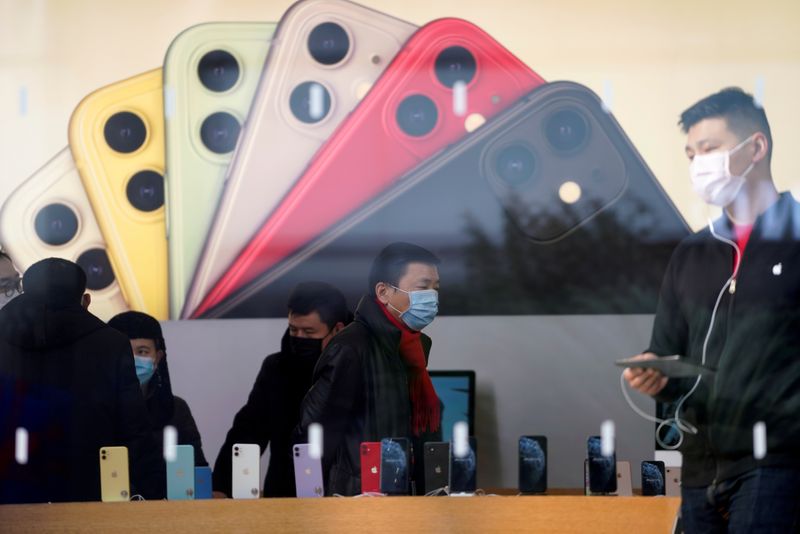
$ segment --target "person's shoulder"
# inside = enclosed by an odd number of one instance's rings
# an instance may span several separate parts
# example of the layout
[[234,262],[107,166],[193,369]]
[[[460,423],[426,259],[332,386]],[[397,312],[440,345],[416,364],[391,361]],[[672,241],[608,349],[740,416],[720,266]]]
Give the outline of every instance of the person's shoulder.
[[173,394],[174,415],[176,416],[180,413],[181,414],[191,414],[190,408],[187,402],[182,398],[178,396]]
[[333,337],[326,348],[326,351],[360,351],[365,347],[369,346],[370,331],[364,324],[358,321],[353,321]]

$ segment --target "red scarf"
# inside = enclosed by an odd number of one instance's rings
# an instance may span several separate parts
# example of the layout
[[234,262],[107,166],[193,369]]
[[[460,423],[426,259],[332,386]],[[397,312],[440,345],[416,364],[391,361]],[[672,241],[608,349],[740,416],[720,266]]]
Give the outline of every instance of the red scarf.
[[426,361],[421,339],[421,333],[410,329],[406,324],[396,319],[381,302],[377,301],[380,308],[386,316],[401,332],[399,351],[407,369],[409,393],[412,406],[412,429],[415,435],[418,436],[427,429],[430,433],[438,430],[440,426],[440,401],[436,393],[426,366]]

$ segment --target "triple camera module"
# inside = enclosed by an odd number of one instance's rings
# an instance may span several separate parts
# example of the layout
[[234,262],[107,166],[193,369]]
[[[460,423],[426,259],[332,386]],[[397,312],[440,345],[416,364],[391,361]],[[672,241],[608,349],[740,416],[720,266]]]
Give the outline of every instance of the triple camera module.
[[[142,118],[132,112],[124,111],[113,114],[107,121],[104,127],[104,137],[107,144],[111,149],[119,153],[126,154],[133,153],[143,146],[147,137],[147,128]],[[135,174],[130,178],[126,187],[127,198],[133,207],[141,211],[148,212],[156,210],[164,204],[164,188],[163,177],[160,173],[150,170],[143,170]]]
[[[414,137],[421,137],[426,135],[434,129],[438,120],[438,110],[433,100],[423,94],[412,94],[403,99],[398,106],[396,113],[396,120],[399,128],[407,135]],[[462,46],[453,46],[445,49],[439,53],[434,64],[434,70],[437,80],[446,87],[452,89],[459,81],[467,85],[474,77],[477,70],[477,64],[475,58],[471,52]]]

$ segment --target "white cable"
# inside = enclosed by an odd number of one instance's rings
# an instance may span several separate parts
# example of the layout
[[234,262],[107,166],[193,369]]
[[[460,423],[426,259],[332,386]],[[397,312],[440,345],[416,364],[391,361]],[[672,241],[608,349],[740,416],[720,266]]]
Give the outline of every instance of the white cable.
[[[625,386],[624,371],[620,376],[620,384],[623,395],[633,411],[645,419],[659,424],[656,430],[656,442],[666,450],[677,450],[684,441],[684,432],[695,434],[699,431],[691,424],[680,419],[680,412],[687,399],[695,392],[701,381],[703,375],[698,375],[692,388],[685,394],[679,398],[674,415],[666,419],[661,419],[650,415],[638,408],[633,402],[629,395]],[[733,247],[736,255],[734,271],[725,283],[719,293],[713,309],[708,330],[704,340],[701,357],[701,365],[705,365],[708,345],[713,329],[721,300],[724,294],[738,274],[741,260],[741,251],[736,243],[717,234],[714,229],[713,222],[708,219],[708,224],[711,235],[716,239]],[[678,441],[672,446],[661,441],[660,432],[667,425],[674,425],[679,435]]]

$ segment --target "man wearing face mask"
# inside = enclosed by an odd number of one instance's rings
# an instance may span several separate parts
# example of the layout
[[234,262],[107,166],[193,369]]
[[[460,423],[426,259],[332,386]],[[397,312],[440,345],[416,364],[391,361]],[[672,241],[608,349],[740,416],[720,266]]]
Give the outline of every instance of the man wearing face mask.
[[0,310],[8,302],[20,293],[20,288],[21,279],[13,264],[12,260],[4,251],[0,250]]
[[232,446],[236,443],[259,444],[262,455],[270,445],[270,458],[263,489],[264,497],[292,497],[296,495],[291,447],[293,430],[298,423],[300,403],[311,384],[312,373],[321,352],[349,321],[345,298],[339,290],[325,282],[303,282],[294,288],[288,299],[288,328],[281,341],[281,351],[265,358],[246,403],[238,412],[217,457],[213,472],[213,488],[215,498],[230,497],[232,492]]
[[118,314],[109,321],[108,325],[128,336],[133,354],[138,381],[147,406],[156,443],[162,444],[163,439],[163,428],[168,425],[176,428],[178,445],[192,445],[194,449],[195,466],[208,466],[202,448],[201,437],[190,409],[185,400],[172,393],[165,343],[160,323],[153,317],[141,312],[130,311]]
[[[682,500],[681,511],[686,532],[796,532],[800,527],[800,337],[800,207],[789,192],[777,193],[771,171],[772,137],[764,110],[739,88],[729,88],[701,100],[682,114],[680,123],[687,136],[686,153],[690,160],[691,185],[706,203],[724,208],[721,217],[677,246],[666,272],[649,349],[637,357],[643,360],[675,354],[717,370],[712,378],[669,379],[654,370],[627,369],[623,375],[632,387],[661,401],[680,404],[678,416],[684,425]],[[766,441],[762,442],[754,428],[760,422],[766,425]]]
[[427,249],[408,243],[392,243],[382,250],[373,262],[369,277],[369,292],[361,299],[355,314],[355,320],[334,339],[323,353],[314,371],[313,385],[303,401],[301,418],[296,441],[305,442],[310,423],[321,423],[324,432],[322,464],[326,495],[353,495],[361,493],[360,466],[360,443],[390,437],[406,437],[420,442],[424,434],[440,432],[440,403],[426,368],[432,340],[420,331],[431,323],[438,312],[439,259]]

